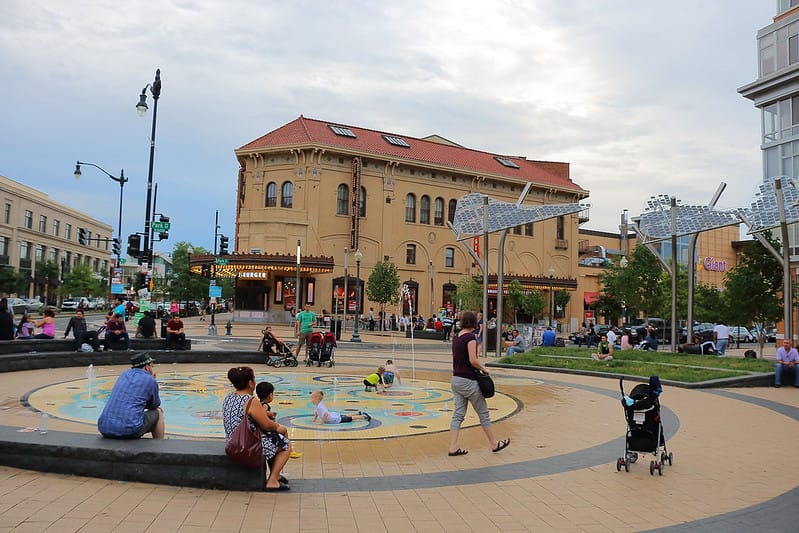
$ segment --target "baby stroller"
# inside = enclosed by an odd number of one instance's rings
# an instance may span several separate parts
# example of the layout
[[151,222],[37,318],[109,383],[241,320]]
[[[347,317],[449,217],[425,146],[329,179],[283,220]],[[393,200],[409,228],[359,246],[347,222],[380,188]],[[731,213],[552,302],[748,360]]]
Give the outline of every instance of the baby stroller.
[[[279,341],[273,336],[265,330],[263,330],[262,350],[267,354],[266,364],[269,366],[279,367],[283,366],[290,367],[294,367],[298,366],[298,362],[292,350],[292,346],[287,343]],[[274,345],[275,351],[271,351]]]
[[621,401],[624,410],[628,428],[626,435],[625,450],[624,456],[618,458],[616,465],[619,472],[624,466],[625,471],[629,472],[631,464],[636,462],[638,458],[638,453],[652,453],[654,457],[649,466],[651,476],[657,470],[662,477],[664,464],[667,460],[670,467],[673,463],[673,454],[667,451],[663,430],[660,411],[659,396],[663,391],[658,376],[651,376],[648,384],[639,384],[634,387],[628,397],[625,393],[623,386],[623,378],[620,379]]
[[319,332],[314,332],[309,338],[308,357],[306,360],[306,366],[312,366],[315,362],[320,368],[324,363],[329,367],[334,366],[334,354],[336,346],[335,334],[331,332],[327,332],[323,334]]

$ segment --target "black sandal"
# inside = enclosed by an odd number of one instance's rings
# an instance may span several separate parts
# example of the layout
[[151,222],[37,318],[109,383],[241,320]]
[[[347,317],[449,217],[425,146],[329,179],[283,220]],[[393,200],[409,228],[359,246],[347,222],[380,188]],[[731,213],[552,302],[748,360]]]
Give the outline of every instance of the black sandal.
[[459,448],[454,452],[449,452],[448,455],[451,456],[459,456],[468,454],[468,452],[467,450],[463,450]]
[[497,442],[497,446],[492,450],[495,453],[499,452],[505,448],[510,445],[510,440],[509,438],[507,439],[501,440]]

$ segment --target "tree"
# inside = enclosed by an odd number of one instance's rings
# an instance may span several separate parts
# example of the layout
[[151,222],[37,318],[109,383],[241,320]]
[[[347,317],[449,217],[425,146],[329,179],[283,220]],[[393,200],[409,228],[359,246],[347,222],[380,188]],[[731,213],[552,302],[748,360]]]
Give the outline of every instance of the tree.
[[[738,264],[726,273],[723,299],[724,304],[720,309],[724,311],[722,318],[729,324],[744,324],[754,323],[761,332],[764,326],[780,321],[783,317],[783,270],[781,265],[759,241],[755,240],[745,246],[740,253]],[[766,233],[765,237],[779,253],[781,244],[771,237],[770,233]],[[764,345],[764,337],[759,334],[761,358]]]
[[532,316],[533,323],[535,322],[537,317],[541,316],[546,305],[546,297],[541,291],[533,290],[524,297],[521,303],[521,307],[524,312]]
[[0,291],[4,294],[21,294],[27,292],[28,282],[24,275],[9,266],[2,266],[0,269]]
[[[569,304],[571,297],[571,292],[564,290],[559,290],[554,293],[554,298],[556,309],[556,318],[559,316],[564,318],[566,306]],[[557,310],[559,307],[561,311],[559,315]]]
[[[386,260],[375,265],[367,281],[365,289],[366,294],[370,301],[378,303],[380,307],[380,314],[384,317],[385,304],[390,303],[396,303],[399,301],[400,287],[400,280],[396,265]],[[380,328],[382,329],[384,321],[380,321]]]
[[512,280],[508,285],[507,289],[508,293],[504,312],[508,310],[508,315],[513,314],[513,324],[518,323],[517,315],[517,311],[522,308],[522,303],[525,296],[521,282],[517,280]]
[[663,282],[661,276],[662,268],[657,258],[644,246],[636,246],[628,258],[628,263],[626,269],[616,265],[599,275],[604,287],[604,294],[615,301],[614,305],[620,309],[622,305],[626,307],[628,316],[636,316],[640,313],[649,316],[660,311],[663,288]]
[[482,309],[482,278],[477,276],[461,279],[457,284],[456,292],[459,304],[458,311],[470,310],[476,312]]
[[190,273],[189,268],[189,257],[188,248],[193,248],[192,254],[199,255],[205,255],[210,253],[208,250],[201,247],[196,247],[185,241],[182,241],[175,244],[172,254],[173,267],[171,277],[169,281],[169,291],[171,298],[180,301],[192,301],[202,299],[208,292],[209,280],[199,275]]
[[74,266],[70,272],[65,276],[64,283],[61,288],[61,292],[63,296],[78,295],[87,295],[85,296],[100,294],[105,292],[105,288],[102,283],[102,280],[96,278],[94,273],[88,265],[80,263]]
[[45,295],[45,302],[49,305],[55,305],[56,303],[55,293],[60,283],[59,275],[60,271],[59,265],[53,261],[46,261],[48,262],[36,265],[37,275],[45,280],[45,287],[46,291]]
[[715,322],[718,318],[719,309],[724,309],[723,292],[714,286],[703,284],[696,284],[694,294],[694,319],[701,322]]

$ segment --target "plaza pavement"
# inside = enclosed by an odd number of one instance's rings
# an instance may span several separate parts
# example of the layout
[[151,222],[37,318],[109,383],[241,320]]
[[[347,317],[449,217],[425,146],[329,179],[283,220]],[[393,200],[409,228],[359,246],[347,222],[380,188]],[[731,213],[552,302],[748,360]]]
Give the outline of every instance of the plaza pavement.
[[[616,379],[502,369],[493,370],[498,389],[518,400],[518,411],[493,424],[497,437],[511,437],[512,445],[500,454],[492,454],[479,427],[463,430],[459,445],[471,453],[460,457],[447,457],[447,432],[382,439],[296,442],[303,458],[290,460],[284,472],[292,481],[292,491],[278,494],[219,491],[133,483],[50,474],[0,467],[0,532],[47,531],[304,531],[378,532],[385,531],[641,531],[793,531],[799,517],[799,486],[791,452],[799,440],[799,390],[792,387],[715,390],[689,390],[668,386],[661,397],[669,450],[674,453],[674,465],[665,469],[663,476],[650,476],[646,455],[628,473],[615,471],[616,458],[623,453],[625,427]],[[396,360],[404,376],[443,381],[449,380],[450,360],[447,344],[435,341],[410,341],[397,335],[362,332],[363,343],[340,342],[334,367],[318,372],[363,375],[390,357]],[[37,386],[82,376],[83,368],[0,374],[0,423],[24,425],[36,418],[18,402],[21,395]],[[255,348],[263,325],[234,324],[231,337],[223,334],[227,315],[220,315],[216,337],[207,336],[207,322],[187,319],[187,332],[198,348],[237,351]],[[67,421],[51,420],[51,428],[80,431]],[[276,325],[276,333],[289,340],[291,329]],[[117,374],[123,367],[99,367],[98,372]],[[263,364],[255,372],[267,371]]]

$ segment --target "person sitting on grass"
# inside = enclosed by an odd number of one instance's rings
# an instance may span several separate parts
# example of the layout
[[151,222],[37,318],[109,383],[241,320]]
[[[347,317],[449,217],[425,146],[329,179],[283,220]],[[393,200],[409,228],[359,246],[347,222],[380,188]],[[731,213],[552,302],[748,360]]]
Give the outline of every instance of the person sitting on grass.
[[523,339],[517,329],[513,329],[512,334],[512,340],[508,341],[507,345],[506,356],[511,356],[515,354],[522,353],[526,351],[525,347],[523,345]]
[[610,344],[608,340],[606,335],[601,335],[601,338],[597,348],[598,351],[592,354],[591,358],[598,361],[602,360],[613,361],[613,353],[614,349],[612,344]]
[[365,386],[365,391],[369,392],[372,388],[379,393],[385,393],[386,387],[383,378],[385,371],[385,366],[379,366],[376,372],[368,375],[364,378],[363,383]]
[[318,421],[324,424],[330,424],[349,423],[361,419],[371,422],[371,417],[368,413],[360,411],[356,414],[352,415],[344,415],[334,411],[329,411],[323,402],[324,393],[320,389],[311,393],[311,401],[314,406],[314,410],[313,423]]
[[542,346],[549,347],[554,347],[556,340],[556,335],[552,328],[553,327],[549,327],[542,333]]

